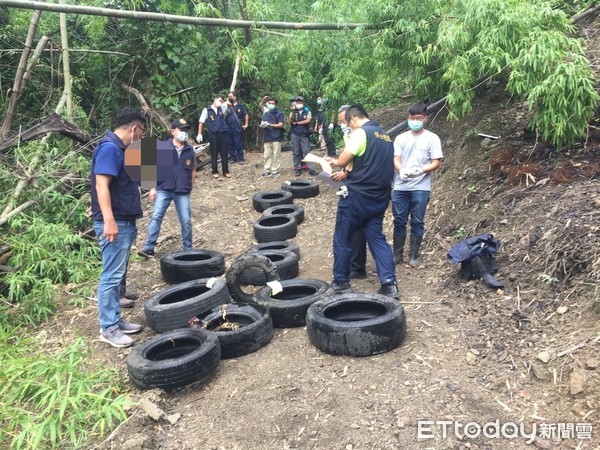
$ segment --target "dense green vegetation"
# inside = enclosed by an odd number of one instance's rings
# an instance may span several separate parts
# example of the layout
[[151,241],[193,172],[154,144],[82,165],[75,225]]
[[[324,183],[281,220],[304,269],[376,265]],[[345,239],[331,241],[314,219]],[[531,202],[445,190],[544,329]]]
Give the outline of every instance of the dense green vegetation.
[[[266,94],[278,96],[285,108],[288,97],[300,93],[310,98],[311,108],[318,93],[328,97],[332,106],[358,101],[369,108],[395,104],[400,96],[411,91],[420,98],[434,100],[448,94],[452,119],[459,119],[470,113],[475,93],[474,80],[498,79],[515,98],[526,99],[532,111],[532,126],[557,147],[570,146],[583,136],[597,106],[596,81],[584,53],[584,47],[569,19],[589,6],[591,0],[421,0],[417,2],[374,0],[360,3],[347,0],[318,0],[311,3],[297,0],[215,0],[210,2],[162,0],[115,0],[111,7],[193,16],[296,22],[356,22],[373,24],[374,28],[338,31],[292,31],[206,27],[69,15],[68,23],[75,108],[73,122],[95,136],[110,128],[115,111],[125,105],[140,106],[122,85],[135,87],[164,116],[182,115],[195,124],[201,109],[209,103],[213,93],[225,93],[230,85],[237,55],[241,57],[237,90],[239,99],[248,105],[255,125],[259,99]],[[0,225],[0,247],[12,247],[11,257],[4,263],[15,270],[0,277],[0,420],[0,448],[84,447],[87,439],[104,433],[124,417],[121,381],[112,371],[91,372],[82,366],[86,345],[80,341],[64,346],[58,354],[35,339],[22,339],[66,302],[76,306],[92,295],[99,271],[98,252],[94,242],[82,234],[91,225],[86,215],[90,149],[75,149],[66,139],[53,136],[45,144],[31,143],[0,154],[0,211],[33,201],[32,206]],[[33,46],[43,34],[50,37],[53,51],[44,51],[21,95],[13,131],[53,112],[63,92],[63,81],[58,14],[43,13]],[[4,113],[31,17],[32,11],[0,8],[0,110]],[[77,4],[105,6],[100,0],[84,0]],[[194,88],[179,96],[173,93],[188,88]]]

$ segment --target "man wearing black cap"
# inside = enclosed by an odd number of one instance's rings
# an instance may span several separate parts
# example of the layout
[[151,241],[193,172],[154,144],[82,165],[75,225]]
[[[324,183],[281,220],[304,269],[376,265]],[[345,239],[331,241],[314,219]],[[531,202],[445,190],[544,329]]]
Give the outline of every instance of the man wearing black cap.
[[[293,105],[292,110],[289,116],[289,122],[291,126],[291,140],[293,151],[293,163],[296,176],[301,176],[302,160],[310,151],[309,135],[310,137],[309,125],[312,119],[311,113],[304,106],[304,98],[301,96],[297,96]],[[314,173],[311,168],[310,172],[312,176]]]
[[192,233],[190,195],[196,175],[195,166],[195,153],[192,147],[187,143],[189,126],[184,119],[177,119],[172,122],[171,129],[172,139],[157,142],[157,187],[150,190],[149,197],[154,203],[153,213],[147,234],[147,240],[138,255],[146,258],[153,257],[162,221],[172,200],[175,204],[176,210],[181,227],[184,251],[192,250]]

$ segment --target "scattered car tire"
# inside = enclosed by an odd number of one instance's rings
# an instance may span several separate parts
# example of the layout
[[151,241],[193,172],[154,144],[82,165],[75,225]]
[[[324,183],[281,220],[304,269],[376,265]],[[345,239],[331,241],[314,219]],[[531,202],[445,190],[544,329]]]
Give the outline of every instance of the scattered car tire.
[[192,383],[205,383],[218,366],[221,355],[219,340],[216,334],[205,330],[189,328],[175,330],[155,336],[135,346],[127,358],[126,362],[129,376],[133,383],[142,389],[157,388],[172,390],[183,387]]
[[207,312],[219,305],[232,302],[225,282],[221,279],[199,279],[178,284],[162,291],[147,300],[144,307],[147,323],[155,331],[160,333],[176,329],[189,327],[189,320],[198,315]]
[[265,275],[267,283],[279,279],[275,265],[265,256],[257,253],[249,253],[239,257],[234,260],[226,274],[226,282],[229,293],[235,302],[246,303],[253,303],[253,293],[248,293],[243,290],[240,279],[241,274],[246,270],[252,268],[256,268],[262,271]]
[[288,191],[292,194],[293,198],[308,198],[317,196],[320,192],[318,183],[313,180],[295,180],[291,181],[284,181],[281,186],[282,190]]
[[[221,349],[221,359],[236,358],[256,351],[270,342],[274,334],[273,322],[267,308],[260,305],[240,304],[226,304],[215,308],[209,312],[198,317],[202,328],[215,333],[218,337]],[[229,324],[237,324],[240,328],[230,328]]]
[[257,212],[262,212],[271,207],[286,204],[293,204],[293,194],[286,190],[276,190],[274,191],[266,191],[257,193],[253,197],[253,207]]
[[297,235],[297,224],[295,218],[290,215],[274,215],[276,216],[261,217],[253,224],[255,238],[260,242],[284,241]]
[[406,321],[404,309],[398,301],[379,294],[350,293],[335,295],[318,301],[311,305],[306,316],[308,336],[311,343],[320,350],[331,354],[351,356],[368,356],[386,352],[398,347],[404,339],[406,332]]
[[255,293],[253,298],[255,303],[266,307],[269,309],[273,322],[274,327],[279,328],[288,328],[304,326],[306,322],[307,311],[313,303],[324,298],[331,285],[323,281],[312,279],[294,279],[280,281],[283,290],[275,295],[272,294],[273,290],[271,286],[265,286]]
[[[280,280],[286,280],[296,278],[299,273],[299,269],[298,258],[296,254],[292,252],[281,250],[254,250],[250,253],[257,253],[266,256],[274,265],[277,271]],[[248,268],[240,274],[240,283],[254,285],[264,285],[267,281],[264,272],[257,268]]]
[[261,243],[251,248],[248,252],[255,250],[283,250],[290,251],[296,254],[299,260],[301,259],[300,254],[300,249],[298,244],[291,241],[287,240],[285,241],[276,241]]
[[263,212],[263,217],[267,216],[278,215],[292,215],[296,220],[296,222],[299,226],[304,220],[305,216],[304,207],[300,205],[289,204],[287,205],[280,205],[271,207],[267,209]]
[[179,283],[196,279],[216,277],[222,275],[225,270],[225,264],[224,255],[218,252],[201,249],[197,250],[183,251],[170,253],[162,257],[160,261],[161,274],[164,280],[169,283]]

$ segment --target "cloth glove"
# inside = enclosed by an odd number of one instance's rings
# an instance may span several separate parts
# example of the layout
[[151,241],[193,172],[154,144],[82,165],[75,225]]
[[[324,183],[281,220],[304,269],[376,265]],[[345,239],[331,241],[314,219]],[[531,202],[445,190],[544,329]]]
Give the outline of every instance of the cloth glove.
[[198,134],[196,138],[196,142],[199,144],[203,142],[203,138],[202,134]]
[[400,179],[404,182],[406,182],[407,181],[409,177],[410,169],[406,168],[401,168],[400,172],[399,173]]
[[266,121],[262,121],[259,126],[261,128],[268,128],[270,124],[270,123]]
[[328,127],[329,130],[333,130],[334,126],[333,122],[332,124],[331,122]]
[[414,168],[409,169],[407,174],[408,178],[414,178],[423,175],[423,171],[421,168],[417,167],[412,167]]

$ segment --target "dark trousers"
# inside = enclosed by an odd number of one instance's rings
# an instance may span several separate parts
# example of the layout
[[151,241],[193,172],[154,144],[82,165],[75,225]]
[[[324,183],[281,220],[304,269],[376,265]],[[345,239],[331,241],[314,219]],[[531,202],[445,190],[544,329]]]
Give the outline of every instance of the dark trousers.
[[339,199],[333,242],[334,261],[333,270],[334,282],[340,284],[350,281],[351,256],[353,248],[352,241],[354,233],[362,227],[366,241],[368,242],[371,253],[374,259],[379,279],[382,285],[396,280],[392,250],[383,233],[382,226],[384,215],[389,203],[389,197],[386,196],[379,200],[367,199],[356,193],[351,193],[348,197]]
[[240,128],[236,129],[230,129],[227,133],[228,137],[229,157],[231,161],[244,161],[243,148],[243,130]]
[[352,253],[351,254],[351,271],[358,272],[364,272],[366,269],[366,261],[367,257],[366,246],[366,241],[364,233],[364,229],[360,228],[353,233],[351,240]]
[[326,124],[324,124],[323,127],[323,138],[325,142],[327,150],[327,155],[330,156],[336,156],[336,152],[335,141],[333,135],[331,134],[333,130],[328,129]]
[[229,173],[228,162],[228,147],[227,132],[213,134],[209,132],[208,137],[208,141],[210,145],[211,155],[211,168],[213,174],[218,174],[218,157],[221,157],[222,170],[224,175]]

